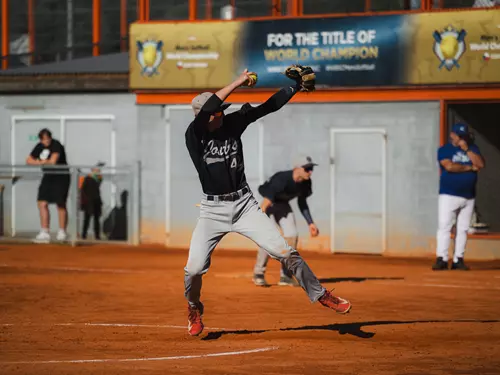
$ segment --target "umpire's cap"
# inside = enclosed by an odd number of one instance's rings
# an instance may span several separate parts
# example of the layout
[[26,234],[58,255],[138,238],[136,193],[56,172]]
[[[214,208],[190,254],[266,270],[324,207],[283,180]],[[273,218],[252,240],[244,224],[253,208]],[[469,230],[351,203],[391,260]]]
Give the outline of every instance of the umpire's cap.
[[[195,97],[192,101],[192,107],[195,114],[197,116],[203,106],[208,100],[214,94],[210,92],[204,92]],[[218,110],[213,113],[220,112],[221,112],[227,109],[231,104],[232,103],[222,103]]]

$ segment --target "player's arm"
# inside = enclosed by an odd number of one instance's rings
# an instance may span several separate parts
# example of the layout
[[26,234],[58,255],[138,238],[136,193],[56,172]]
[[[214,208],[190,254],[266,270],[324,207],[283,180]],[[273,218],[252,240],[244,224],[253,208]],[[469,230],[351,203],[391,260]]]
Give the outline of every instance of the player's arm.
[[241,86],[247,82],[248,80],[253,81],[253,79],[249,76],[256,73],[252,72],[248,72],[248,69],[245,69],[237,79],[225,87],[221,89],[215,93],[215,96],[220,100],[219,105],[219,107],[235,89]]
[[292,85],[292,86],[282,88],[262,104],[256,107],[252,107],[249,103],[245,104],[239,112],[239,114],[245,118],[247,124],[254,122],[263,117],[269,114],[277,111],[290,101],[294,95],[298,92],[300,88]]
[[476,168],[478,170],[479,170],[485,167],[484,159],[480,153],[479,148],[475,145],[468,146],[466,142],[462,140],[464,142],[459,144],[462,148],[467,154],[472,163]]
[[28,156],[26,160],[26,164],[31,165],[40,165],[42,164],[40,160],[39,159],[40,154],[43,148],[40,144],[37,144]]
[[305,196],[299,196],[298,199],[298,205],[301,212],[309,227],[310,232],[313,237],[317,236],[319,233],[319,231],[312,218],[308,204]]
[[444,159],[440,161],[440,164],[446,171],[454,173],[460,173],[473,171],[477,171],[479,169],[473,165],[471,166],[457,163],[453,163],[450,159]]
[[268,208],[272,206],[273,203],[272,203],[271,199],[264,197],[264,198],[261,204],[261,210],[265,213],[266,213]]
[[219,90],[209,98],[188,128],[186,132],[186,137],[193,136],[200,138],[201,134],[206,126],[209,122],[212,115],[219,111],[222,104],[233,91],[249,80],[253,80],[248,76],[251,74],[255,74],[245,69],[237,79],[225,87]]

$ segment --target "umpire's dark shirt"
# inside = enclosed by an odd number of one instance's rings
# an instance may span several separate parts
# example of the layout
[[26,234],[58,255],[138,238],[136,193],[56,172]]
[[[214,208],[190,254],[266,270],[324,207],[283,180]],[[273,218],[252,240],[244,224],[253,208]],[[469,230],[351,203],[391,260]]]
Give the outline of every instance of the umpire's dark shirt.
[[240,110],[223,116],[221,127],[211,132],[207,128],[211,115],[219,110],[222,102],[215,94],[206,102],[197,116],[189,126],[185,134],[186,145],[199,177],[204,194],[219,195],[234,192],[245,187],[247,183],[244,171],[244,162],[241,136],[249,124],[266,115],[279,109],[290,100],[297,91],[296,87],[288,87],[282,89],[261,105],[254,107],[247,103],[243,105]]

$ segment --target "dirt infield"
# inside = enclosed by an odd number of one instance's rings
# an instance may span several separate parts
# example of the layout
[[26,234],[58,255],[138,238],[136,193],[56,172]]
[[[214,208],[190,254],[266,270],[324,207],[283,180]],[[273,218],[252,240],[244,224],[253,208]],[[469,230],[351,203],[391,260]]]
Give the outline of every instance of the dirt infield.
[[[203,298],[206,308],[204,320],[207,328],[201,338],[190,338],[186,332],[186,303],[183,296],[183,269],[187,252],[148,248],[133,248],[0,245],[0,374],[347,374],[500,374],[500,263],[472,263],[472,272],[431,272],[429,260],[411,260],[356,256],[304,254],[307,260],[326,286],[352,301],[354,310],[347,316],[338,315],[317,304],[310,304],[301,288],[282,287],[256,288],[250,281],[255,252],[216,251],[209,274],[204,279]],[[270,267],[268,281],[277,282],[279,266],[275,261]]]

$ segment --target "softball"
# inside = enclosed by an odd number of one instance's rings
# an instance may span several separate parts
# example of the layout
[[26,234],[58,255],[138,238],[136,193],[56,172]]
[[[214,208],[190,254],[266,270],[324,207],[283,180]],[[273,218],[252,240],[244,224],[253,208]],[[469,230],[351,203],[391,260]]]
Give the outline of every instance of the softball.
[[249,74],[248,76],[253,80],[253,84],[251,84],[248,86],[256,85],[258,79],[257,74]]

